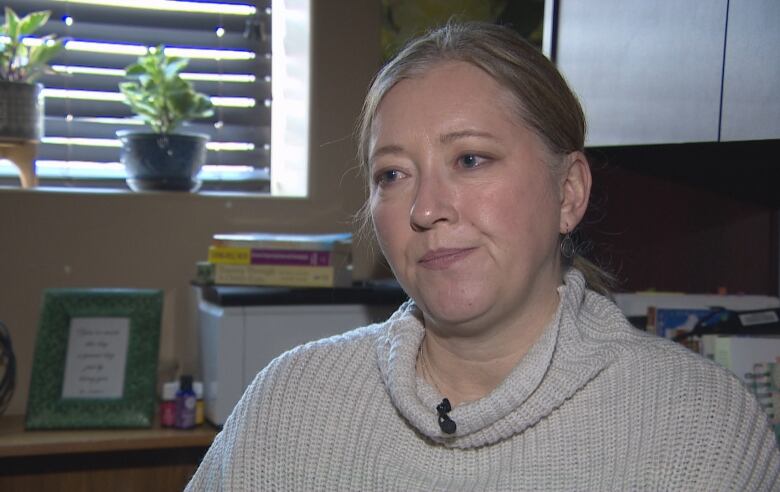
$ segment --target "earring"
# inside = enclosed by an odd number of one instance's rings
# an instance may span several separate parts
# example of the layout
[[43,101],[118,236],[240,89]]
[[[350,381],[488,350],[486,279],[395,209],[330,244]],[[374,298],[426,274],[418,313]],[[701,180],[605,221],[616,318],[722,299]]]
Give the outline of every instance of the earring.
[[568,259],[572,259],[575,254],[575,245],[570,232],[566,232],[561,242],[560,247],[561,254],[564,258]]

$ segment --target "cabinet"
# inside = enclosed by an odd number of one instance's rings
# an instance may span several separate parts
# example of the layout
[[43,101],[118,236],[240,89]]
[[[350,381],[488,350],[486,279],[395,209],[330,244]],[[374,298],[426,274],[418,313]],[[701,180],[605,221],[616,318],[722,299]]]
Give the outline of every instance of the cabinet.
[[150,429],[28,431],[24,430],[24,416],[0,416],[0,491],[72,490],[81,491],[181,491],[187,483],[216,435],[216,430],[208,425],[185,431],[161,428],[158,422]]
[[721,141],[769,139],[780,139],[780,28],[780,3],[776,0],[729,0],[728,33],[725,54]]
[[701,0],[694,2],[677,2],[669,0],[559,0],[548,12],[547,26],[554,27],[550,54],[581,100],[589,125],[587,146],[628,145],[766,139],[780,138],[780,55],[776,48],[780,43],[780,35],[775,27],[780,18],[780,5],[775,0]]

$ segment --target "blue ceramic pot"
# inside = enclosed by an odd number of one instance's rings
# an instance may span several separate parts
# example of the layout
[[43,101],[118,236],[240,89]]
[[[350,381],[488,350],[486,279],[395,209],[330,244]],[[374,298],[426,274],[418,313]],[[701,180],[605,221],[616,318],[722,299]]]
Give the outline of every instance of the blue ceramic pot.
[[208,135],[202,134],[160,134],[127,130],[119,130],[117,135],[122,144],[120,160],[125,166],[128,186],[135,191],[195,191],[202,185],[197,176],[206,159]]

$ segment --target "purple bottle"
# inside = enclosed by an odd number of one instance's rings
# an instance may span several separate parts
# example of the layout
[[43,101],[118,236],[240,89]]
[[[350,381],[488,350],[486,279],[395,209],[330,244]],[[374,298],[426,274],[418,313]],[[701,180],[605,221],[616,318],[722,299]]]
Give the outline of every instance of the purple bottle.
[[193,390],[193,379],[191,375],[182,375],[180,379],[180,385],[179,389],[176,393],[176,421],[175,426],[180,429],[189,429],[195,427],[196,423],[196,396]]

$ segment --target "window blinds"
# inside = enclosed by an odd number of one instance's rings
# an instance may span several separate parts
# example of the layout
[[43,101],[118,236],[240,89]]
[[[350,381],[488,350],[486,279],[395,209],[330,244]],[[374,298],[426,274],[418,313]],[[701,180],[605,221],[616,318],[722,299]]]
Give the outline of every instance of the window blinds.
[[271,132],[271,0],[211,0],[189,1],[159,0],[6,0],[5,4],[21,15],[40,10],[52,10],[49,23],[36,34],[54,33],[68,39],[65,51],[50,64],[57,73],[40,78],[45,87],[45,136],[38,149],[37,164],[39,177],[43,185],[56,183],[74,186],[107,186],[124,187],[124,172],[119,160],[119,143],[114,134],[119,129],[143,128],[123,101],[117,85],[125,80],[123,68],[132,62],[150,46],[165,45],[169,54],[188,58],[190,62],[183,74],[198,90],[210,96],[215,106],[214,117],[193,121],[181,130],[206,133],[211,136],[207,162],[200,176],[204,181],[203,190],[268,191]]

